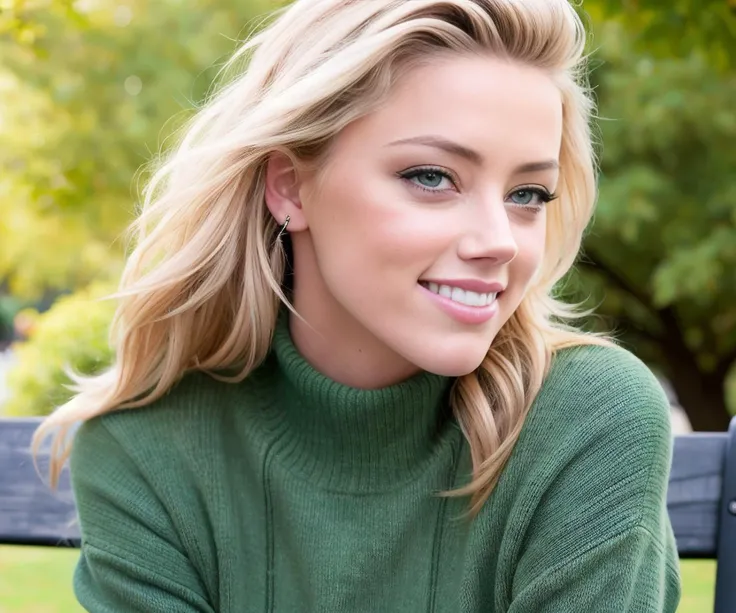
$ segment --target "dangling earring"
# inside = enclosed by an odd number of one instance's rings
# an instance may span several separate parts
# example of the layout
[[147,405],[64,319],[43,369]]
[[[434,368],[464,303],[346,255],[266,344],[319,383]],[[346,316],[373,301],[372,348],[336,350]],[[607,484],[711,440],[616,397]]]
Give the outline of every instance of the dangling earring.
[[286,230],[290,220],[290,216],[288,215],[287,215],[283,224],[276,238],[277,241],[279,241],[282,235]]

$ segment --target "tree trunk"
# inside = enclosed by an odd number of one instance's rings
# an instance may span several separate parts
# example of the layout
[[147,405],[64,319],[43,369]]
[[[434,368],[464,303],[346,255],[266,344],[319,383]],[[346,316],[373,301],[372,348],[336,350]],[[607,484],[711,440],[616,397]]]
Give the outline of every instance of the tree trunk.
[[680,366],[672,364],[673,360],[668,358],[667,362],[671,370],[671,383],[677,395],[679,401],[686,413],[694,431],[724,431],[728,429],[730,418],[724,396],[725,380],[717,381],[707,373],[689,370],[683,372]]
[[662,356],[669,375],[670,382],[676,392],[679,402],[685,411],[694,431],[724,431],[728,429],[730,418],[725,399],[725,384],[728,368],[719,368],[714,372],[706,372],[702,370],[695,354],[686,344],[674,310],[666,308],[659,311],[660,319],[666,331],[662,343]]
[[614,313],[613,318],[618,317],[631,338],[633,347],[651,346],[657,363],[663,368],[693,429],[697,431],[727,431],[731,418],[726,403],[726,381],[729,369],[736,361],[736,351],[720,357],[720,363],[713,372],[703,371],[695,353],[686,343],[683,329],[675,306],[656,308],[649,291],[638,288],[623,275],[610,267],[592,251],[588,250],[581,265],[602,276],[604,280],[633,300],[649,314],[656,326],[646,328]]

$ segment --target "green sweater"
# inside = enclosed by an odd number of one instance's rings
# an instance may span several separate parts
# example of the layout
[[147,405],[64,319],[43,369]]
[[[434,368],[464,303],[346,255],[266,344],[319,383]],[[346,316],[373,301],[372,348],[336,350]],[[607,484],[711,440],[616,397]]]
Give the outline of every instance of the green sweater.
[[671,446],[669,406],[657,382],[642,363],[621,348],[581,347],[559,352],[494,493],[474,521],[466,518],[468,499],[438,497],[436,493],[468,483],[470,468],[469,448],[447,407],[451,379],[425,373],[385,389],[368,391],[345,387],[320,375],[299,355],[284,324],[278,328],[269,358],[241,384],[220,383],[203,374],[188,375],[168,395],[147,408],[115,412],[81,425],[70,462],[83,540],[73,585],[79,601],[91,613],[289,612],[594,613],[675,612],[680,595],[677,553],[665,503]]

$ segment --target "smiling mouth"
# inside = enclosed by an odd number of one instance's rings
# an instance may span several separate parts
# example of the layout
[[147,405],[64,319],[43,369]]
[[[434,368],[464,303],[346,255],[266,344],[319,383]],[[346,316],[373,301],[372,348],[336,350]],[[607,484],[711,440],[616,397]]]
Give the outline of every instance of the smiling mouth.
[[480,293],[462,289],[457,287],[453,287],[449,285],[420,281],[419,284],[433,293],[463,305],[473,307],[486,307],[493,304],[502,292],[498,292]]

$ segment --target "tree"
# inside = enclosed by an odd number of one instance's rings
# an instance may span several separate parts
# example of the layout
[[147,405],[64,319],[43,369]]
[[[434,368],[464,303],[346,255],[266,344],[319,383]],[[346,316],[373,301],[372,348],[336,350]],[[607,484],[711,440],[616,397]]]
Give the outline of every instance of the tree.
[[736,176],[736,151],[732,145],[736,137],[736,72],[710,60],[712,55],[696,51],[681,59],[641,51],[620,21],[601,23],[596,36],[602,61],[592,75],[598,98],[603,148],[601,165],[600,194],[597,217],[585,243],[584,286],[601,305],[598,311],[616,321],[624,338],[640,356],[657,365],[669,377],[696,430],[722,430],[728,425],[729,415],[725,399],[725,382],[736,360]]
[[665,59],[686,58],[696,53],[706,58],[711,67],[723,69],[733,66],[736,59],[736,0],[628,0],[585,0],[579,7],[591,14],[594,24],[617,22],[626,29],[626,38],[639,52]]
[[[570,285],[599,306],[599,311],[613,322],[633,351],[669,376],[696,429],[722,429],[728,421],[723,384],[736,356],[736,187],[731,172],[735,168],[736,14],[733,0],[585,0],[583,7],[592,22],[593,80],[600,106],[602,139],[601,194],[597,218],[585,242],[586,255]],[[251,18],[282,2],[278,0],[123,0],[4,0],[0,14],[0,286],[19,296],[36,297],[45,292],[78,289],[98,278],[116,278],[126,246],[119,235],[134,214],[138,192],[133,177],[203,99],[223,59],[256,24]]]
[[60,290],[82,286],[93,280],[117,275],[125,246],[120,234],[134,214],[138,191],[132,179],[203,98],[224,58],[231,52],[253,17],[266,11],[268,1],[188,0],[186,7],[176,0],[75,0],[6,0],[0,9],[0,232],[3,247],[0,251],[0,276],[15,294],[36,297],[49,288]]

